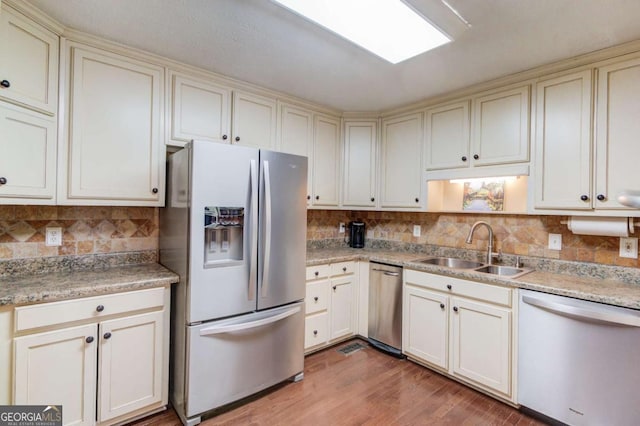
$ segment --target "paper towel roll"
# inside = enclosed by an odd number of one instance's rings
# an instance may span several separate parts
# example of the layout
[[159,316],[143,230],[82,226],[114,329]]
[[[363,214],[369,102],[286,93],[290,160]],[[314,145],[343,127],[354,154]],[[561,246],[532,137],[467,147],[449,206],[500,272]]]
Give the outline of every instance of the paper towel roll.
[[[574,234],[585,235],[605,236],[624,237],[629,237],[629,220],[625,217],[575,217],[571,216],[567,223],[568,229],[572,231]],[[633,232],[633,228],[631,228],[631,232]]]

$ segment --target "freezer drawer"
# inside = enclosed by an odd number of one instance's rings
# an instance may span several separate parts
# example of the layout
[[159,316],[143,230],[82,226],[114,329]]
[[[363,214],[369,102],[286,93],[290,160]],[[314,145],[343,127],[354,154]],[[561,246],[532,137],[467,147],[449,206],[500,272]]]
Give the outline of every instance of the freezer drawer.
[[253,394],[285,380],[303,371],[304,357],[304,306],[303,301],[286,306],[219,321],[215,321],[188,327],[187,390],[186,417],[193,417],[205,412]]

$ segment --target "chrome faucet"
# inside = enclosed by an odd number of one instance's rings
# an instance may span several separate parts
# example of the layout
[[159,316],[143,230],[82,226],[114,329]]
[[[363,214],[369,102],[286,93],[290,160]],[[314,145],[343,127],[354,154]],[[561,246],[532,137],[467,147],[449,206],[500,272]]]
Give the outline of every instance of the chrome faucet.
[[493,257],[500,257],[500,253],[493,253],[493,231],[491,227],[487,222],[483,221],[476,221],[472,226],[467,237],[466,242],[467,244],[471,244],[473,239],[473,235],[475,231],[478,226],[483,225],[488,229],[489,236],[488,237],[488,245],[486,257],[486,263],[490,266],[493,262]]

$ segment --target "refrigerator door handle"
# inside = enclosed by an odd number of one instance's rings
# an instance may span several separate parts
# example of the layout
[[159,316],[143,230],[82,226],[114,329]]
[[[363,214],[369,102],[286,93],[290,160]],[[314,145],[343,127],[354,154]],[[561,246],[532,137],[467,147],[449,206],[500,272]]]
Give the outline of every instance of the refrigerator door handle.
[[266,297],[269,283],[269,269],[271,253],[271,228],[272,222],[271,218],[272,214],[271,199],[271,187],[270,178],[269,161],[263,161],[264,193],[264,218],[265,228],[263,269],[263,273],[261,283],[261,293],[262,297]]
[[200,336],[207,336],[228,333],[240,331],[249,329],[256,328],[276,322],[296,314],[301,311],[300,305],[273,316],[249,322],[225,325],[221,325],[204,328],[200,331]]
[[249,260],[250,270],[248,288],[248,300],[253,300],[255,296],[257,268],[257,249],[258,239],[257,235],[258,229],[258,190],[257,167],[256,160],[250,160],[250,212],[251,216],[250,229],[250,233],[251,239]]

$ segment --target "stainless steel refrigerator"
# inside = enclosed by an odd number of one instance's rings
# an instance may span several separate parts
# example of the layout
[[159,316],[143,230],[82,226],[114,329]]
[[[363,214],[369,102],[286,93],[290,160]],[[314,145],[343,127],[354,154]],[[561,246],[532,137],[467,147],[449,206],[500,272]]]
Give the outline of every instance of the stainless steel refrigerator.
[[303,363],[306,236],[306,196],[307,158],[298,156],[208,141],[192,141],[181,150],[171,155],[168,162],[167,205],[160,213],[160,262],[180,275],[180,283],[173,289],[172,310],[172,370],[171,401],[184,424],[198,424],[203,413],[243,398],[285,380],[302,378]]

